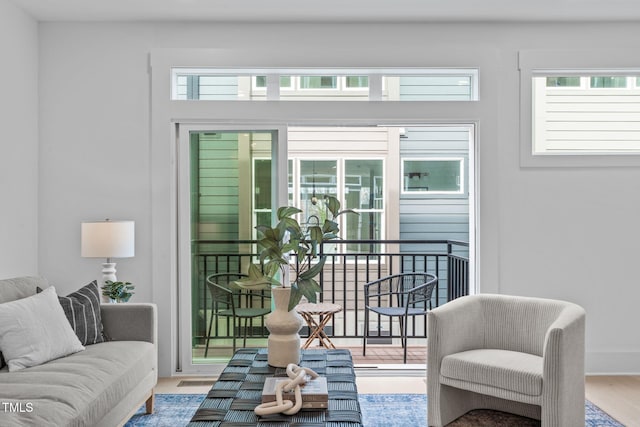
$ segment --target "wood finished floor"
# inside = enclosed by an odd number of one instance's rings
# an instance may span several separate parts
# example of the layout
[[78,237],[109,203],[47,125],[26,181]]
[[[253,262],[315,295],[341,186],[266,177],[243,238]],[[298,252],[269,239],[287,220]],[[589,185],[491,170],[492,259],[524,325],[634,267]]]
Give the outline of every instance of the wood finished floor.
[[[352,354],[352,358],[355,365],[369,364],[374,365],[403,364],[403,353],[402,348],[395,346],[390,346],[367,346],[366,352],[366,356],[362,356],[362,346],[349,348]],[[407,364],[426,365],[426,350],[424,346],[418,347],[407,347]]]
[[[360,369],[356,369],[358,373],[357,381],[358,391],[363,394],[386,393],[426,393],[426,380],[421,374],[402,372],[402,348],[394,346],[367,346],[367,356],[362,356],[362,347],[350,347],[354,363],[357,368],[384,370],[380,375],[360,375]],[[626,375],[620,375],[614,376],[586,376],[586,398],[625,426],[630,427],[640,427],[640,376]],[[160,378],[155,393],[206,393],[210,388],[214,378],[200,377],[173,377],[169,378]],[[426,365],[426,350],[424,346],[408,347],[407,358],[407,363],[415,368]],[[193,381],[202,380],[204,384],[197,386],[177,386],[183,380]]]
[[640,427],[640,376],[633,375],[618,375],[612,376],[609,375],[605,376],[586,376],[586,398],[606,412],[627,427]]

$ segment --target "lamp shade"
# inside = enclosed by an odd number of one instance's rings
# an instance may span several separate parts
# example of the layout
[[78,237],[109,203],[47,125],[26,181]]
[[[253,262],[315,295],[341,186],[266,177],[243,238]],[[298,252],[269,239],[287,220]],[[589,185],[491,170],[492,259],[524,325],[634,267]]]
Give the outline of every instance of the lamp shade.
[[81,256],[95,258],[120,258],[133,257],[135,252],[135,232],[134,221],[108,221],[88,222],[81,223]]

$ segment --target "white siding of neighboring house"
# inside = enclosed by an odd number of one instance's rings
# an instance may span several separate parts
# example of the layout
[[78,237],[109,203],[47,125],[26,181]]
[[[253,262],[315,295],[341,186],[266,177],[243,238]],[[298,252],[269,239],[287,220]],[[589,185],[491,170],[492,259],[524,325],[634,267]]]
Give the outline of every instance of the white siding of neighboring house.
[[640,149],[640,88],[547,88],[545,78],[534,79],[534,137],[537,151],[556,150],[570,151],[583,150],[595,150],[620,151]]
[[470,80],[468,76],[404,76],[399,78],[399,99],[403,101],[420,100],[438,101],[445,100],[472,100],[472,88]]
[[237,100],[242,92],[241,87],[242,83],[242,79],[237,76],[217,75],[207,75],[195,76],[197,82],[188,83],[188,79],[186,74],[178,76],[176,87],[176,93],[175,98],[182,100],[192,99],[221,101],[222,100]]
[[400,159],[421,158],[464,158],[464,194],[402,194],[400,200],[400,239],[456,240],[469,241],[469,200],[468,196],[469,182],[469,129],[459,127],[435,127],[408,128],[406,138],[400,138]]
[[[469,242],[469,129],[461,127],[435,127],[408,128],[406,137],[400,140],[400,159],[421,158],[464,158],[464,194],[402,194],[400,200],[400,239],[405,240],[455,240]],[[446,280],[439,280],[439,296],[440,303],[446,302]],[[443,262],[438,265],[436,275],[442,279],[447,277],[447,265]],[[409,252],[419,250],[424,246],[402,245],[402,252]],[[418,272],[424,270],[425,265],[406,265],[405,269],[415,268]],[[432,272],[436,271],[436,265],[430,264],[424,271]],[[443,250],[443,246],[439,245],[439,250]]]
[[217,133],[224,138],[219,139],[211,134],[201,134],[199,152],[198,170],[200,183],[199,188],[198,238],[202,240],[231,240],[239,238],[238,232],[239,228],[238,220],[239,208],[239,175],[238,144],[237,135],[230,133]]

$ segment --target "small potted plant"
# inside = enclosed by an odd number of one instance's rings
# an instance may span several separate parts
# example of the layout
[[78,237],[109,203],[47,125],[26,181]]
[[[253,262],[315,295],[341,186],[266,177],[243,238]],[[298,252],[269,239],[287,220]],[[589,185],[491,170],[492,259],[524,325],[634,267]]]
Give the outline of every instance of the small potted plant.
[[102,287],[102,295],[108,297],[110,302],[114,302],[118,303],[123,302],[128,302],[131,297],[134,293],[133,290],[135,287],[131,282],[113,281],[108,280]]

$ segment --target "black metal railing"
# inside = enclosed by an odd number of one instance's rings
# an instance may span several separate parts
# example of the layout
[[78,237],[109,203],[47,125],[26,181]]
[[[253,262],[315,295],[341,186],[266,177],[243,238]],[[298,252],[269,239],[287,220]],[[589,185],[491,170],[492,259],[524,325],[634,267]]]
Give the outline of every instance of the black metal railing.
[[[448,240],[336,240],[321,246],[320,253],[328,258],[318,278],[322,291],[318,300],[342,305],[343,310],[334,316],[327,329],[334,338],[362,338],[364,318],[364,284],[387,275],[410,272],[424,272],[434,274],[439,278],[432,300],[433,307],[469,293],[468,243]],[[225,241],[193,241],[192,246],[194,263],[192,288],[194,315],[194,343],[202,342],[206,336],[207,312],[211,300],[204,282],[209,274],[246,271],[248,264],[257,260],[257,245],[255,241],[245,240],[241,241],[229,240]],[[413,320],[408,329],[408,338],[426,338],[426,317]],[[396,337],[389,319],[372,317],[371,322],[382,322],[370,330],[384,330],[386,339]],[[256,321],[249,330],[249,338],[266,336],[263,321]],[[212,336],[222,338],[229,336],[228,327],[212,330]]]

